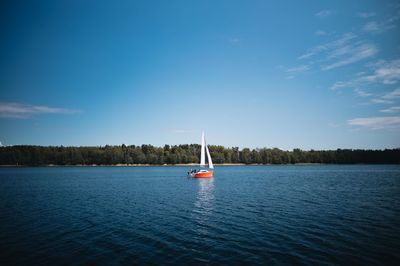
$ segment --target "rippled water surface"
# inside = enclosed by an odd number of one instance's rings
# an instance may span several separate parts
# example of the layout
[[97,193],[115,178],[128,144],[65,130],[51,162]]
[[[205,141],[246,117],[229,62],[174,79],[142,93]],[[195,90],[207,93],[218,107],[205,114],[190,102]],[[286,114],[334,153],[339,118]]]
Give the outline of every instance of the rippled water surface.
[[0,169],[0,265],[50,265],[189,264],[321,264],[334,265],[339,264],[360,265],[398,264],[400,260],[400,166],[383,165],[377,166],[361,165],[345,166],[334,165],[330,166],[247,166],[217,167],[214,179],[189,179],[185,176],[188,167],[104,167],[6,168]]

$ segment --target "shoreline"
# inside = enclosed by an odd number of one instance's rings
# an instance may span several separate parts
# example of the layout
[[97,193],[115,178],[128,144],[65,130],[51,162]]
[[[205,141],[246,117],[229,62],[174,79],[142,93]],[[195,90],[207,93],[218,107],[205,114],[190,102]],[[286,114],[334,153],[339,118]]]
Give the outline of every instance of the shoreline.
[[[81,164],[73,165],[56,165],[52,164],[44,165],[0,165],[0,168],[12,168],[35,167],[50,167],[48,168],[55,167],[177,167],[175,166],[199,167],[200,164],[190,163],[188,164],[161,164],[163,165],[157,164],[126,164],[104,165],[100,165],[96,164],[86,165]],[[289,166],[287,165],[296,166],[301,166],[324,165],[390,165],[385,163],[349,163],[345,164],[335,163],[330,164],[328,163],[306,163],[284,164],[255,164],[233,163],[225,163],[223,164],[213,164],[216,166]],[[399,165],[397,164],[389,164],[392,165]]]
[[[195,167],[199,167],[199,164],[191,163],[187,164],[113,164],[115,165],[107,164],[93,164],[87,165],[87,164],[65,165],[57,165],[53,164],[43,165],[0,165],[0,169],[2,167],[165,167],[184,166]],[[216,166],[236,166],[255,165],[264,165],[262,164],[254,164],[232,163],[227,163],[225,164],[213,164]]]

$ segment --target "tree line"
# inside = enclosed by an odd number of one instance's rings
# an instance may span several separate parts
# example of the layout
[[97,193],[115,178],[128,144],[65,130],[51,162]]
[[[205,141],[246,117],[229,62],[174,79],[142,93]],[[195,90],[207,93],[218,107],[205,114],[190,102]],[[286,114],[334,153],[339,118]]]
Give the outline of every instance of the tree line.
[[[133,145],[127,145],[92,147],[35,146],[31,145],[24,145],[6,146],[0,147],[0,165],[24,165],[29,166],[52,165],[106,165],[129,164],[171,165],[176,164],[199,163],[200,145],[196,144],[184,145],[166,145],[163,147],[157,147],[150,145],[143,145],[139,146]],[[314,150],[306,151],[299,149],[295,149],[292,151],[286,151],[275,148],[250,149],[246,148],[240,149],[236,147],[227,148],[222,146],[210,145],[209,149],[215,164],[231,163],[256,164],[285,164],[308,163],[341,164],[353,164],[357,163],[376,164],[400,164],[400,149],[370,150],[356,150],[348,149],[326,150]]]

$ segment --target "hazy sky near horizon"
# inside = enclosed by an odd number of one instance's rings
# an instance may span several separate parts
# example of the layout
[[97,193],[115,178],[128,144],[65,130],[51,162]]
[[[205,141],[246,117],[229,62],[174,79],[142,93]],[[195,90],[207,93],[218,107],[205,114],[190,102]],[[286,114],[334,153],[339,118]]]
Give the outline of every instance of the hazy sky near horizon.
[[393,1],[118,1],[10,1],[0,3],[0,140],[3,145],[27,144],[50,145],[150,144],[154,145],[200,143],[201,130],[205,130],[209,144],[245,147],[276,147],[284,149],[395,148],[400,146],[400,4]]

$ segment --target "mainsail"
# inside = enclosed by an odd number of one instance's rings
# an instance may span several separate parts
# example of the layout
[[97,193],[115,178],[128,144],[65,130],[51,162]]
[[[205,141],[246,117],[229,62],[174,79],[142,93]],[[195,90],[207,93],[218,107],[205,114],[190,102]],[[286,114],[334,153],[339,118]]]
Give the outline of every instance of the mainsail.
[[202,133],[201,151],[201,154],[200,167],[204,167],[205,165],[205,141],[204,130]]

